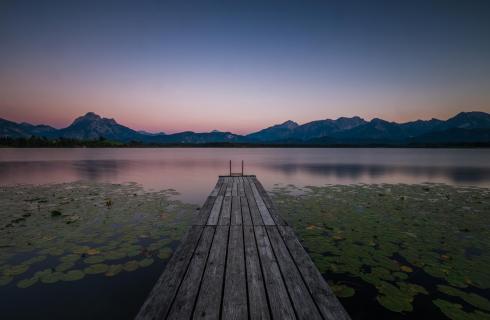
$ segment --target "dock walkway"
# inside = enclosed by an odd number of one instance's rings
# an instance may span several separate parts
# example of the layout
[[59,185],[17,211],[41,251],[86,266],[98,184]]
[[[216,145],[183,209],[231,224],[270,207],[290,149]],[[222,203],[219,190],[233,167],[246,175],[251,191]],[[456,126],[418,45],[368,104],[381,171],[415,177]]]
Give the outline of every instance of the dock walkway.
[[292,228],[281,218],[260,182],[253,176],[221,176],[200,211],[198,218],[190,228],[179,247],[169,262],[135,319],[309,319],[349,319],[349,317],[296,237]]

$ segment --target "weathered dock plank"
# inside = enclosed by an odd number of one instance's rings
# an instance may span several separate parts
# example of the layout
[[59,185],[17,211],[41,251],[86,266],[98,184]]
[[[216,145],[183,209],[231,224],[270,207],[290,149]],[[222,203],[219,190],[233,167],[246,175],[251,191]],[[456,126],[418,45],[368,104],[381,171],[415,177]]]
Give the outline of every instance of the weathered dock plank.
[[195,301],[198,293],[204,269],[215,231],[215,227],[207,226],[203,229],[203,233],[189,266],[168,316],[167,319],[187,319],[191,318]]
[[225,176],[220,177],[183,240],[181,245],[174,254],[135,319],[282,319],[350,319],[322,276],[296,237],[292,228],[288,226],[279,214],[272,201],[260,182],[253,176]]
[[230,225],[231,217],[231,213],[232,197],[230,196],[225,196],[223,202],[219,219],[218,224],[221,225]]
[[262,185],[259,180],[255,177],[251,177],[250,179],[252,180],[255,185],[267,208],[275,221],[276,225],[287,225],[287,224],[277,211],[272,201]]
[[249,182],[260,213],[265,226],[266,225],[274,225],[276,224],[269,211],[255,184],[251,178],[248,178]]
[[245,261],[243,239],[243,229],[241,225],[239,226],[230,226],[230,232],[228,250],[224,293],[223,300],[222,319],[248,319],[247,300],[246,278]]
[[292,257],[295,261],[311,294],[317,305],[324,319],[350,319],[348,315],[343,308],[337,298],[324,280],[322,275],[316,267],[311,259],[300,243],[291,227],[285,226],[279,226],[278,229],[282,236],[290,252]]
[[261,216],[250,185],[249,181],[246,179],[244,179],[244,188],[249,208],[249,212],[250,212],[253,224],[254,225],[264,225],[263,221]]
[[204,204],[200,209],[199,211],[199,215],[195,218],[195,225],[206,225],[213,207],[217,198],[217,196],[209,196],[206,200]]
[[307,288],[302,279],[300,274],[285,245],[276,226],[272,227],[266,226],[267,232],[280,269],[282,274],[298,319],[311,319],[313,320],[322,318]]
[[216,199],[211,210],[207,223],[209,225],[215,225],[217,224],[219,219],[224,197],[223,195],[218,195],[216,198]]
[[296,319],[293,307],[289,298],[287,290],[269,240],[264,226],[256,226],[254,229],[259,255],[261,261],[263,274],[270,303],[271,312],[274,319]]
[[138,314],[136,319],[164,319],[169,311],[174,298],[185,274],[189,263],[194,253],[195,248],[200,238],[204,227],[198,226],[192,226],[187,233],[183,240],[182,244],[177,250],[167,265],[164,272],[155,285],[146,301],[143,305]]
[[241,205],[240,201],[241,201],[239,196],[234,196],[232,197],[231,214],[231,225],[242,225],[242,212]]
[[249,205],[246,197],[245,196],[241,196],[240,199],[241,208],[242,220],[242,224],[245,225],[249,226],[253,224],[252,222],[252,218],[251,218]]
[[243,179],[245,178],[241,177],[238,177],[238,195],[242,197],[243,196],[245,196],[244,186],[243,183]]
[[220,315],[221,302],[222,294],[222,290],[226,260],[229,226],[218,226],[214,237],[210,253],[208,259],[199,294],[193,316],[194,319],[218,319]]
[[262,271],[258,254],[253,227],[249,225],[244,226],[244,239],[245,253],[247,277],[247,284],[249,304],[249,309],[250,319],[270,319],[267,294],[266,293],[265,284],[263,280]]

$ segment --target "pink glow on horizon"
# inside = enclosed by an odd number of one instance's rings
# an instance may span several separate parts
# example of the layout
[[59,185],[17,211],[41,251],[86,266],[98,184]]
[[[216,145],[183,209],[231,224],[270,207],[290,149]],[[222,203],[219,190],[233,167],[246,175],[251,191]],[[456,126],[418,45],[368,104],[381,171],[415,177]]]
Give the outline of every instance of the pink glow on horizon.
[[388,121],[401,122],[406,122],[420,119],[425,120],[436,118],[443,120],[450,118],[460,111],[490,111],[478,109],[464,110],[451,109],[441,114],[428,114],[424,116],[416,115],[408,113],[396,118],[388,118],[381,115],[345,114],[330,114],[314,118],[306,119],[302,117],[300,119],[288,117],[282,118],[263,118],[259,121],[256,119],[248,119],[234,118],[232,113],[222,123],[218,120],[208,119],[203,119],[200,122],[193,119],[179,119],[179,122],[161,117],[154,117],[144,114],[118,114],[117,111],[108,113],[107,111],[92,109],[88,109],[81,111],[71,111],[63,114],[59,113],[53,113],[49,114],[43,113],[33,112],[26,114],[18,113],[19,108],[0,108],[0,117],[12,121],[19,122],[25,122],[37,125],[42,124],[49,125],[56,128],[63,128],[68,126],[78,117],[83,115],[88,112],[94,112],[104,118],[113,118],[120,124],[137,131],[142,130],[153,133],[162,132],[169,134],[186,131],[203,132],[208,132],[215,130],[240,134],[246,134],[254,132],[276,124],[291,120],[301,124],[316,120],[327,119],[335,119],[339,117],[346,117],[359,116],[368,121],[374,118],[381,118]]
[[388,84],[365,84],[354,87],[354,83],[333,83],[308,85],[296,79],[281,79],[272,77],[259,84],[253,79],[227,78],[208,78],[198,75],[190,79],[147,77],[142,80],[131,78],[125,81],[116,81],[103,74],[93,79],[84,75],[73,77],[66,75],[54,76],[45,70],[30,70],[25,74],[16,69],[0,75],[0,117],[13,121],[50,125],[57,128],[67,127],[76,118],[92,111],[103,117],[113,118],[119,123],[136,130],[171,133],[186,131],[205,132],[215,130],[246,134],[289,120],[302,124],[316,120],[358,116],[368,120],[376,118],[399,122],[436,118],[444,120],[462,111],[481,111],[490,112],[490,92],[475,94],[480,88],[460,92],[455,96],[449,88],[431,89],[420,86],[408,92],[405,88],[393,87]]

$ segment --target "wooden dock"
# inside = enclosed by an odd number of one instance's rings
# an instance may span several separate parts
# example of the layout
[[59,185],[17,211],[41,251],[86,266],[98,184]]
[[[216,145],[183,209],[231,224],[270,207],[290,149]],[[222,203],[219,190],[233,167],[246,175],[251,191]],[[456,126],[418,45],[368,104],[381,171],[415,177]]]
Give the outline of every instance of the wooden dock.
[[310,319],[349,319],[349,317],[296,237],[292,228],[288,226],[278,213],[266,191],[255,176],[221,176],[201,209],[198,218],[189,230],[180,246],[172,257],[135,319]]

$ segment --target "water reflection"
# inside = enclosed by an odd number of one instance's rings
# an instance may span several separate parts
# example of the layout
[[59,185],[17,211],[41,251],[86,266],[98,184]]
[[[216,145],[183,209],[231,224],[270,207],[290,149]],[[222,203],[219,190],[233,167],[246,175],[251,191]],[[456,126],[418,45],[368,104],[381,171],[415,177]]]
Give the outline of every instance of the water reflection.
[[281,164],[279,165],[270,165],[269,169],[279,171],[285,174],[300,173],[323,176],[327,178],[334,178],[338,179],[347,178],[354,180],[367,176],[374,179],[377,178],[381,179],[385,176],[396,175],[419,177],[423,180],[425,179],[444,178],[454,183],[466,183],[479,185],[486,182],[490,181],[490,168],[482,167],[448,167],[426,166],[367,165],[359,164]]
[[411,183],[434,182],[483,186],[490,186],[490,150],[484,149],[0,149],[0,185],[54,183],[81,180],[87,180],[120,183],[134,180],[149,189],[174,188],[182,193],[182,199],[196,203],[202,202],[207,195],[217,176],[228,172],[228,160],[233,160],[236,167],[233,171],[238,171],[241,159],[245,161],[245,171],[259,176],[262,182],[269,188],[276,183],[281,184],[314,185],[362,183]]

